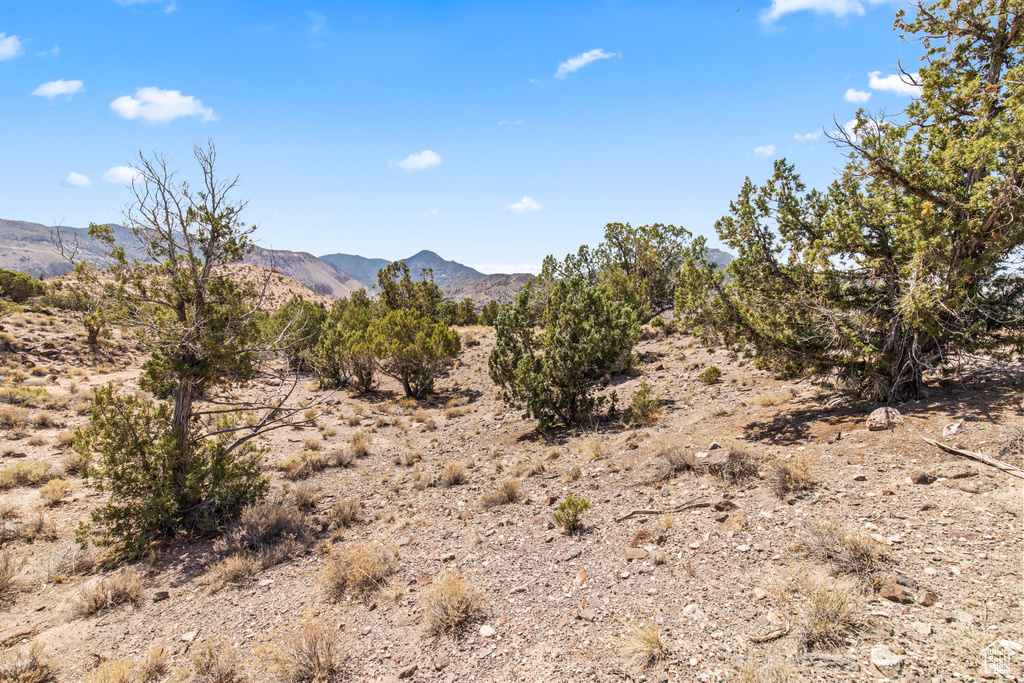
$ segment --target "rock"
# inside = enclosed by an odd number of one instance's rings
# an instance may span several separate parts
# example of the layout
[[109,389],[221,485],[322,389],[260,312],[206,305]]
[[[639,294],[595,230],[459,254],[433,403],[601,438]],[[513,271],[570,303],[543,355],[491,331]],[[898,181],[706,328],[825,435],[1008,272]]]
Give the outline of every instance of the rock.
[[548,495],[545,499],[545,505],[548,506],[554,505],[558,500],[558,496],[552,495]]
[[630,548],[636,548],[645,543],[652,541],[653,537],[651,533],[644,529],[637,531],[629,545]]
[[451,562],[456,559],[456,555],[453,551],[445,554],[440,557],[440,561],[443,563]]
[[152,596],[153,602],[158,602],[169,599],[170,595],[169,591],[164,590],[160,591],[156,591]]
[[656,548],[651,553],[651,557],[653,565],[664,565],[667,561],[667,554],[663,550]]
[[745,544],[741,544],[737,546],[736,547],[736,551],[739,552],[746,552],[752,549],[751,548],[750,546]]
[[912,484],[923,485],[931,485],[937,478],[925,472],[916,472],[911,478]]
[[561,562],[566,562],[579,557],[582,553],[582,548],[576,547],[571,549],[561,556],[559,560]]
[[726,530],[741,531],[747,527],[748,523],[747,518],[743,512],[737,512],[730,516],[725,525]]
[[903,423],[904,419],[896,408],[886,407],[875,409],[868,417],[865,423],[869,431],[879,431],[891,429],[898,425]]
[[930,474],[938,478],[953,479],[962,479],[979,475],[978,469],[968,464],[960,462],[949,462],[942,463],[931,469]]
[[993,483],[981,481],[972,480],[958,482],[957,488],[965,492],[975,494],[985,493],[994,489],[995,487]]
[[801,661],[814,665],[841,670],[850,673],[860,673],[860,667],[855,661],[839,655],[817,652],[810,652],[800,657]]
[[450,661],[447,655],[443,654],[436,654],[433,659],[433,666],[435,670],[440,671],[446,668],[450,665]]
[[574,580],[574,586],[579,587],[585,583],[587,579],[587,572],[585,568],[581,568],[579,572]]
[[590,622],[594,622],[597,617],[596,610],[588,608],[581,611],[578,617],[579,619]]
[[627,561],[634,560],[639,560],[646,559],[649,555],[648,550],[641,548],[626,547],[624,553],[625,558]]
[[417,664],[413,664],[406,667],[399,672],[398,677],[400,679],[411,678],[418,668]]
[[263,579],[259,581],[259,586],[262,587],[268,587],[274,584],[274,579]]
[[937,594],[931,591],[925,590],[917,596],[917,603],[923,606],[929,607],[933,605],[937,602],[938,598]]
[[867,477],[864,475],[858,475],[853,478],[853,481],[858,482],[863,482],[867,481]]
[[556,624],[556,628],[563,628],[568,625],[570,621],[568,617],[563,614],[558,620]]
[[915,632],[924,637],[926,637],[932,634],[932,628],[929,624],[922,622],[912,622],[911,627]]
[[879,597],[902,604],[912,604],[914,599],[910,592],[902,585],[894,575],[890,575],[884,579],[878,589]]
[[716,442],[712,442],[708,447],[708,451],[711,451],[716,450],[721,448],[721,445]]
[[872,664],[879,672],[882,675],[889,678],[897,678],[902,670],[906,657],[894,654],[890,648],[881,644],[871,649],[870,660]]
[[945,426],[942,434],[944,438],[947,438],[961,433],[963,426],[963,422],[958,422]]
[[729,517],[728,513],[723,512],[718,514],[714,516],[714,520],[719,523],[724,523]]
[[734,510],[738,507],[735,503],[727,499],[723,499],[713,504],[713,509],[720,512],[725,512],[729,511]]
[[496,635],[496,630],[489,625],[485,624],[480,627],[479,633],[481,637],[488,638]]
[[181,641],[189,643],[193,643],[198,635],[198,630],[194,630],[188,632],[181,636]]

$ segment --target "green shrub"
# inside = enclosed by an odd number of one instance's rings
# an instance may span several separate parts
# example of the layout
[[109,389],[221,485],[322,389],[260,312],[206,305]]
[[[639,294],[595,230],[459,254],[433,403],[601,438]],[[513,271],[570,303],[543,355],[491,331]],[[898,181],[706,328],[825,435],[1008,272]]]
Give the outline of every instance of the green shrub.
[[358,390],[364,393],[372,391],[376,386],[374,353],[368,331],[374,317],[373,304],[362,289],[347,298],[338,300],[329,315],[325,318],[318,343],[311,353],[313,367],[323,388],[333,388],[342,386],[351,381]]
[[459,334],[443,323],[435,322],[411,309],[397,309],[371,324],[369,332],[377,362],[383,373],[400,381],[407,397],[417,398],[432,392],[434,379],[444,371],[461,348]]
[[708,366],[698,377],[699,381],[707,385],[713,384],[719,381],[722,375],[722,371],[716,366]]
[[582,519],[584,514],[591,506],[589,500],[570,494],[559,503],[556,511],[553,516],[554,522],[562,527],[567,533],[571,533],[583,527]]
[[322,305],[307,302],[301,296],[294,296],[269,318],[267,331],[271,338],[277,341],[278,348],[282,350],[293,367],[304,369],[312,367],[312,354],[320,340],[321,331],[328,314]]
[[45,293],[45,286],[39,281],[26,274],[0,269],[0,298],[6,299],[16,303],[21,303],[32,297],[41,295]]
[[629,421],[638,426],[648,426],[656,423],[663,413],[663,402],[661,398],[653,395],[653,389],[645,378],[640,387],[634,395],[629,410]]
[[503,402],[516,408],[524,408],[527,416],[536,418],[543,429],[558,420],[566,425],[581,422],[608,399],[595,396],[597,390],[608,386],[612,375],[628,367],[632,361],[632,349],[639,336],[638,312],[613,299],[610,290],[604,285],[589,285],[580,277],[575,278],[558,281],[547,294],[547,301],[542,316],[543,331],[536,333],[531,289],[524,289],[517,297],[514,305],[501,313],[496,322],[497,342],[489,358],[489,373],[492,380],[500,388]]

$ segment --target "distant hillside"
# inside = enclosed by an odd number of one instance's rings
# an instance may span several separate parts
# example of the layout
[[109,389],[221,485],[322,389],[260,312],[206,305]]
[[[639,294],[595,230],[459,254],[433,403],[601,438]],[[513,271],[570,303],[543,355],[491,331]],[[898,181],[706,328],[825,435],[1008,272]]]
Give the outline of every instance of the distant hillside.
[[270,250],[257,248],[243,262],[274,269],[302,285],[321,295],[333,298],[345,297],[365,287],[356,279],[309,253],[280,250]]
[[[432,269],[435,283],[443,289],[470,279],[483,279],[484,274],[472,268],[454,261],[447,261],[432,251],[424,250],[414,255],[400,260],[405,262],[409,268],[411,277],[416,281],[420,279],[422,269],[427,268]],[[319,257],[321,260],[351,276],[369,288],[377,284],[378,271],[392,263],[383,259],[344,254],[329,254]]]
[[483,305],[492,300],[502,303],[510,303],[534,275],[527,273],[515,274],[494,274],[472,279],[464,280],[451,286],[443,288],[444,298],[448,300],[461,301],[465,298],[469,298],[479,305]]
[[[51,237],[57,232],[54,227],[23,221],[0,219],[0,268],[29,274],[36,278],[41,274],[47,278],[70,272],[73,266],[55,250]],[[66,245],[72,249],[77,238],[79,253],[77,258],[101,264],[106,263],[106,250],[104,246],[89,237],[85,228],[62,227],[60,231]],[[113,225],[116,240],[126,247],[129,258],[144,258],[144,252],[127,229],[119,225]]]
[[735,258],[731,254],[717,249],[707,249],[707,260],[718,265],[722,270]]

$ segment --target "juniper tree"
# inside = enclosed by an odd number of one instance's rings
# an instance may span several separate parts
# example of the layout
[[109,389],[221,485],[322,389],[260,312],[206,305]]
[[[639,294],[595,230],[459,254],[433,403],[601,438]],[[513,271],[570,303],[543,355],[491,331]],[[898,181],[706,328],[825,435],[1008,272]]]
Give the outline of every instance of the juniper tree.
[[705,339],[722,338],[731,346],[752,351],[762,363],[787,372],[807,371],[833,377],[872,399],[899,400],[918,396],[925,371],[956,365],[965,354],[983,352],[1019,355],[1024,349],[1024,281],[1021,269],[1024,254],[1022,121],[1024,20],[1020,4],[1009,0],[944,0],[916,4],[913,20],[900,10],[894,28],[922,42],[925,61],[918,72],[899,71],[906,84],[920,87],[920,96],[896,117],[859,111],[856,122],[831,136],[849,154],[846,168],[825,192],[807,191],[792,165],[778,160],[773,177],[760,187],[747,180],[728,214],[715,225],[721,240],[739,253],[724,273],[695,261],[685,266],[685,285],[677,294],[677,312]]

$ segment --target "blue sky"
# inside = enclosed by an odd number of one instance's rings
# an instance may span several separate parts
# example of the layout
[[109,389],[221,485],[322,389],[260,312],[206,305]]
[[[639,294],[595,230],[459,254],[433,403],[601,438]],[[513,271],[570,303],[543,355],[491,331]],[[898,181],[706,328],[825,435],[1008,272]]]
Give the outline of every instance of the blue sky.
[[167,153],[186,178],[192,172],[191,145],[213,139],[223,174],[242,176],[238,198],[250,200],[245,216],[263,245],[322,254],[340,252],[392,259],[427,249],[489,272],[534,269],[549,252],[562,257],[584,243],[599,243],[606,222],[674,223],[714,240],[713,226],[748,175],[758,182],[770,174],[773,158],[787,157],[813,186],[825,186],[844,158],[820,133],[852,119],[859,107],[898,113],[914,94],[889,77],[899,60],[913,69],[921,47],[902,42],[891,26],[898,3],[880,0],[734,0],[730,2],[664,2],[659,0],[322,2],[308,4],[230,0],[35,0],[2,3],[0,35],[0,218],[73,226],[117,220],[129,196],[124,168],[139,150]]

